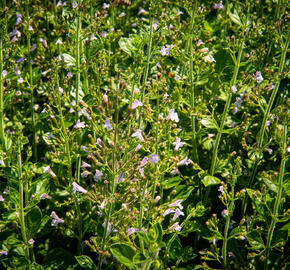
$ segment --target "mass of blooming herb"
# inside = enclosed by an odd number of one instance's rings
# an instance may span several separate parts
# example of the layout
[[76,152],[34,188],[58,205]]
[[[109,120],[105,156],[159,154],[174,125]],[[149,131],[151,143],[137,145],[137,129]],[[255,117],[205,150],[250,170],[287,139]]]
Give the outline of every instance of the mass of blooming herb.
[[290,146],[288,137],[290,73],[289,65],[290,19],[288,1],[280,0],[259,1],[117,0],[99,1],[87,0],[47,1],[16,0],[0,2],[0,269],[135,269],[289,269],[289,160]]

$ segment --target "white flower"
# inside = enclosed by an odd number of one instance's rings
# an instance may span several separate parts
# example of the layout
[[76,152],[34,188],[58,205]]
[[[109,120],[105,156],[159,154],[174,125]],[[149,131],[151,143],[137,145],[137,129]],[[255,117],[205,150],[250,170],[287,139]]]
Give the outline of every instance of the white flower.
[[106,9],[110,7],[110,4],[104,3],[102,7],[104,9]]
[[189,165],[192,161],[187,157],[181,161],[178,163],[177,162],[177,166],[185,165]]
[[81,168],[90,168],[91,166],[91,165],[83,161],[82,162]]
[[142,135],[142,131],[139,129],[131,135],[133,136],[131,137],[136,137],[142,142],[144,142],[144,139]]
[[0,202],[3,202],[4,200],[4,199],[2,195],[0,195]]
[[234,84],[231,88],[232,93],[236,93],[237,91],[237,89],[235,85]]
[[229,214],[227,209],[224,209],[221,214],[224,216],[228,216]]
[[135,149],[136,152],[142,148],[142,147],[139,143]]
[[139,231],[139,229],[133,228],[128,228],[128,236],[129,236],[137,231]]
[[99,208],[103,210],[105,206],[105,199],[99,206]]
[[210,54],[207,55],[202,58],[205,62],[206,62],[213,63],[211,62],[216,62],[216,61],[212,55]]
[[182,227],[180,226],[179,225],[177,221],[176,223],[174,223],[170,228],[169,226],[169,230],[181,231]]
[[205,43],[200,39],[199,39],[196,46],[198,47],[203,44]]
[[163,216],[167,216],[166,215],[176,212],[172,209],[167,209],[163,214]]
[[28,240],[28,244],[31,245],[33,245],[35,241],[32,237],[31,239]]
[[261,83],[263,80],[263,79],[262,75],[260,71],[257,71],[254,78],[257,83]]
[[56,178],[56,175],[55,174],[50,167],[51,166],[46,166],[48,167],[43,167],[43,173],[48,173],[54,178]]
[[73,1],[72,6],[74,7],[72,8],[76,8],[78,5],[77,1]]
[[162,48],[160,50],[161,55],[164,56],[169,55],[170,52],[170,48],[168,48],[164,46],[162,46]]
[[59,37],[55,43],[55,45],[60,44],[61,46],[62,42]]
[[210,50],[206,47],[199,50],[201,51],[199,52],[206,53]]

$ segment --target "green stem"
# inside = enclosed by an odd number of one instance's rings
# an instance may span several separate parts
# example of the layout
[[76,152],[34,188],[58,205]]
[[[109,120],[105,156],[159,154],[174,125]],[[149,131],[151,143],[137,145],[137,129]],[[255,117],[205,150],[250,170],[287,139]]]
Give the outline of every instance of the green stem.
[[[288,30],[287,39],[282,50],[281,59],[280,57],[279,69],[277,74],[275,87],[272,93],[264,115],[261,127],[259,132],[258,143],[258,147],[260,150],[263,146],[264,136],[266,128],[266,124],[268,119],[276,96],[279,88],[281,77],[285,63],[286,59],[286,56],[289,44],[290,38],[290,30]],[[253,169],[251,173],[251,177],[249,181],[247,187],[251,188],[255,178],[258,166],[260,160],[256,160],[253,166]],[[243,201],[242,213],[244,214],[246,213],[247,203],[248,196],[246,195]]]
[[79,95],[80,77],[80,37],[81,19],[79,14],[78,12],[77,19],[77,25],[76,44],[76,82],[76,93],[75,98],[76,102],[75,111],[75,120],[77,123],[78,119],[78,113],[79,99]]
[[[224,109],[222,116],[221,122],[219,128],[216,139],[214,147],[212,159],[210,171],[210,175],[214,176],[217,159],[218,151],[220,140],[222,135],[225,122],[231,102],[232,94],[231,90],[230,90],[228,95]],[[244,44],[244,34],[239,47],[237,62],[236,60],[235,66],[234,73],[231,81],[230,88],[236,84],[237,77],[240,65],[240,62]],[[208,187],[203,201],[207,201],[210,191],[210,187]]]
[[22,167],[21,148],[21,144],[18,136],[17,144],[18,142],[18,167],[19,187],[19,191],[20,199],[19,197],[20,203],[20,214],[19,212],[20,220],[21,234],[25,245],[24,250],[26,258],[30,261],[29,258],[29,253],[27,236],[26,229],[25,221],[25,217],[24,208],[25,208],[24,201],[24,184],[22,171]]
[[30,106],[32,121],[32,129],[33,137],[32,141],[33,155],[33,161],[36,162],[37,160],[37,141],[36,126],[36,122],[34,110],[34,99],[33,80],[33,76],[31,60],[31,51],[30,53],[31,45],[31,36],[29,31],[30,23],[29,13],[28,6],[28,0],[26,3],[26,12],[28,25],[27,36],[27,42],[28,58],[29,78],[29,84],[31,93],[30,96]]
[[112,166],[113,178],[113,185],[111,188],[112,191],[110,197],[108,214],[106,219],[104,231],[101,248],[101,253],[99,256],[98,265],[97,269],[101,269],[103,259],[104,255],[103,254],[107,241],[107,235],[108,229],[110,222],[111,216],[113,212],[114,208],[114,204],[113,200],[115,199],[115,195],[117,182],[118,177],[117,176],[117,150],[118,136],[119,116],[119,103],[118,94],[117,92],[116,99],[116,106],[115,110],[116,114],[116,124],[114,130],[114,142]]
[[195,118],[194,114],[195,108],[195,92],[194,83],[193,64],[193,46],[192,42],[193,38],[193,31],[194,19],[196,7],[196,0],[194,5],[193,3],[193,6],[191,16],[191,20],[190,27],[191,31],[190,44],[190,83],[191,103],[191,108],[193,115],[191,116],[192,134],[193,132],[192,139],[192,144],[194,161],[197,163],[198,163],[199,157],[198,159],[198,154],[196,141],[196,137]]
[[3,41],[1,37],[0,38],[0,141],[1,149],[2,151],[6,151],[6,146],[4,128],[4,91],[2,74],[3,70]]
[[266,270],[268,269],[270,250],[271,252],[271,243],[275,227],[278,219],[279,209],[283,188],[283,181],[286,164],[287,159],[286,155],[287,139],[287,125],[284,125],[283,135],[282,140],[282,158],[280,166],[278,186],[278,191],[275,202],[270,226],[267,236],[267,241],[266,245],[265,254],[266,258],[264,264],[264,269]]

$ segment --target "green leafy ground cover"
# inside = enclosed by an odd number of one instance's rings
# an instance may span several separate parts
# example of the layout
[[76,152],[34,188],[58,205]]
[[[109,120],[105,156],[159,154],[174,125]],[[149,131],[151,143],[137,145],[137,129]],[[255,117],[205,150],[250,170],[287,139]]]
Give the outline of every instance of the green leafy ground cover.
[[289,200],[289,155],[290,149],[288,136],[289,108],[289,6],[287,0],[243,1],[120,0],[108,1],[7,1],[1,0],[0,11],[0,254],[0,269],[273,269],[289,269]]

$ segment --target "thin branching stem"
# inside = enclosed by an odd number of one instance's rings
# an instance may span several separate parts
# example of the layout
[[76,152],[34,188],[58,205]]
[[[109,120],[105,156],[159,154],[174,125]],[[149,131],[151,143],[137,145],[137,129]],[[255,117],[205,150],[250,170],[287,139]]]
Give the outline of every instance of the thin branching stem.
[[4,90],[2,73],[3,71],[3,41],[1,37],[0,38],[0,141],[1,149],[2,151],[6,151],[5,135],[4,130]]

